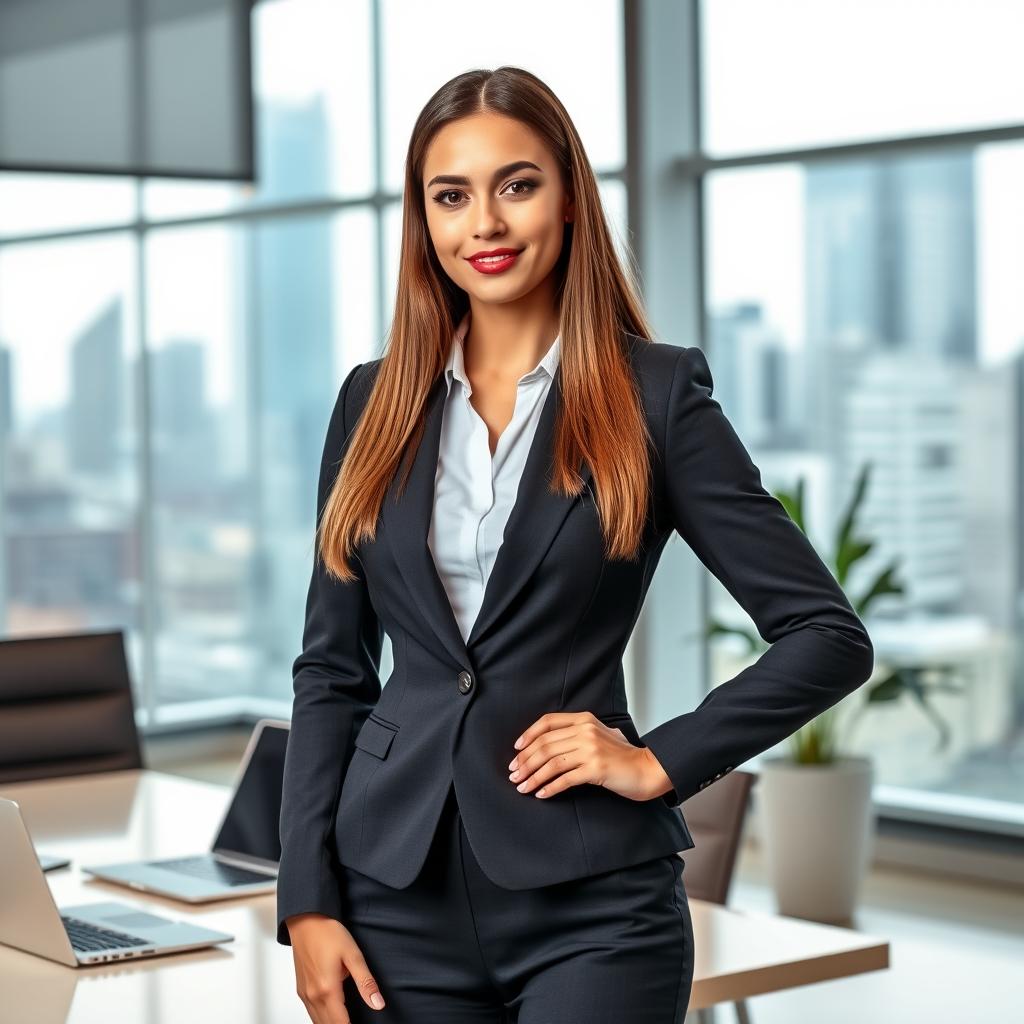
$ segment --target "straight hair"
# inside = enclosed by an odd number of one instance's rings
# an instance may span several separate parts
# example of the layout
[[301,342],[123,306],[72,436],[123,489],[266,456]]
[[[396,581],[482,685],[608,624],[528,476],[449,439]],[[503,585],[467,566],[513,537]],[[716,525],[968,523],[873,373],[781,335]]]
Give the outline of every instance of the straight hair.
[[[357,578],[350,561],[360,543],[374,540],[382,502],[407,450],[416,451],[423,435],[425,406],[432,385],[445,368],[455,329],[470,306],[466,292],[450,279],[437,260],[429,234],[422,184],[425,155],[438,130],[459,119],[489,112],[512,118],[531,129],[555,156],[564,188],[574,199],[574,220],[565,224],[562,251],[553,270],[560,331],[561,402],[555,432],[552,490],[566,496],[579,495],[585,483],[576,470],[582,458],[591,469],[607,559],[638,558],[651,488],[650,437],[639,391],[630,369],[626,332],[649,344],[652,334],[640,301],[635,266],[622,267],[604,212],[597,181],[577,131],[562,103],[545,83],[524,68],[504,67],[472,70],[448,80],[427,102],[415,122],[406,157],[400,257],[394,313],[379,370],[317,525],[318,548],[329,576],[348,583]],[[412,459],[398,486],[403,492]]]

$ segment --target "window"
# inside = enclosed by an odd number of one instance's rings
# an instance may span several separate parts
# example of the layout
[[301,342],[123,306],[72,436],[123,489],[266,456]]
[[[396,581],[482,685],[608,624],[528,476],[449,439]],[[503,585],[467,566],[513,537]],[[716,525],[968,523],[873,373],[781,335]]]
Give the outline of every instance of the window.
[[[414,114],[435,87],[464,67],[520,63],[547,77],[570,107],[596,168],[618,243],[626,237],[621,10],[618,0],[565,3],[552,10],[542,34],[528,18],[497,17],[487,9],[460,11],[457,46],[447,18],[430,9],[378,0],[264,0],[253,7],[258,186],[182,180],[125,180],[78,176],[0,174],[0,523],[6,541],[0,556],[0,631],[9,636],[92,627],[124,627],[145,728],[258,714],[289,715],[292,665],[300,650],[305,600],[313,556],[317,480],[326,428],[342,380],[352,367],[379,355],[393,303],[400,238],[401,169]],[[564,60],[564,37],[586,18],[590,48],[602,54],[603,73],[597,82],[575,76]],[[446,54],[448,66],[422,61],[422,47]],[[387,639],[381,671],[385,683],[393,662]]]
[[141,586],[138,465],[139,441],[136,388],[139,360],[136,345],[137,291],[134,284],[135,239],[122,231],[101,236],[0,247],[0,437],[3,441],[0,588],[4,604],[4,631],[9,634],[74,631],[113,626],[138,629]]
[[771,4],[752,0],[705,0],[701,4],[702,35],[704,150],[715,157],[1018,124],[1024,120],[1024,66],[1019,55],[1019,41],[1024,35],[1024,6],[1008,0],[902,0],[898,4],[880,0],[780,0]]
[[[704,183],[707,343],[719,401],[750,448],[768,489],[792,491],[805,478],[808,530],[818,551],[833,564],[835,532],[862,468],[870,464],[869,486],[858,517],[858,534],[875,545],[846,583],[855,602],[884,568],[893,564],[905,592],[876,601],[865,615],[876,649],[875,683],[892,671],[914,671],[930,685],[946,678],[958,691],[935,689],[929,698],[935,719],[909,697],[840,720],[845,749],[873,757],[883,806],[927,806],[929,815],[986,818],[997,800],[1016,823],[1024,822],[1019,779],[1024,677],[1019,669],[1024,583],[1021,528],[1022,360],[1024,353],[1024,71],[1010,47],[1024,27],[1020,4],[793,2],[773,5],[717,0],[701,5],[706,73],[703,98],[706,161],[698,172]],[[711,644],[713,683],[732,677],[750,660],[744,646],[728,636]],[[711,614],[721,622],[750,626],[726,591],[711,579]],[[1015,123],[1005,135],[911,139],[907,136],[979,130]],[[871,139],[862,151],[835,148]]]

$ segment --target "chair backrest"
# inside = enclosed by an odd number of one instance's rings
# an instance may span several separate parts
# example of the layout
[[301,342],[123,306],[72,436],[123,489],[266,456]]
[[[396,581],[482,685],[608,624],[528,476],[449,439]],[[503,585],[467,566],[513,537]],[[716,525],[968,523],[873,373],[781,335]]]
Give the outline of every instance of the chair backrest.
[[684,851],[685,869],[684,877],[687,895],[722,905],[726,904],[733,875],[751,790],[757,778],[754,773],[734,769],[684,802],[681,808],[695,844],[694,848]]
[[135,721],[132,691],[122,630],[53,636],[37,636],[0,640],[0,783],[144,767]]

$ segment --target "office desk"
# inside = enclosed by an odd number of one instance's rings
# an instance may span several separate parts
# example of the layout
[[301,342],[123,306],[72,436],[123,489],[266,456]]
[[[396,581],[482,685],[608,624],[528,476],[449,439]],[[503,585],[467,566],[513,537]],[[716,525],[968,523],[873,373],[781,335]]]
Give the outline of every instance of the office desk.
[[[276,943],[276,903],[273,893],[194,906],[117,886],[80,873],[79,864],[192,854],[208,849],[225,810],[230,789],[149,770],[105,773],[0,786],[0,795],[18,802],[38,852],[70,856],[72,866],[46,873],[58,906],[113,899],[232,933],[236,940],[212,949],[75,969],[0,945],[0,1023],[5,1024],[207,1024],[292,1024],[308,1024],[309,1018],[296,993],[291,949]],[[694,899],[690,900],[697,953],[690,1009],[888,967],[888,942],[858,932],[755,912],[736,911]],[[377,977],[386,995],[387,973]]]

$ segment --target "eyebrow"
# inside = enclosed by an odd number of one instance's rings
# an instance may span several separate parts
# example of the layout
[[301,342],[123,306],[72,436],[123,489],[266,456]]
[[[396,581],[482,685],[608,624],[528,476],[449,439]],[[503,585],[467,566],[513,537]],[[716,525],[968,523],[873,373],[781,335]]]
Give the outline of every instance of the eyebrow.
[[[542,169],[530,161],[526,160],[518,160],[502,166],[496,169],[492,176],[492,182],[516,171],[527,168],[531,168],[543,173]],[[426,188],[430,188],[436,184],[445,184],[469,186],[471,184],[468,177],[455,175],[437,175],[427,183]]]

